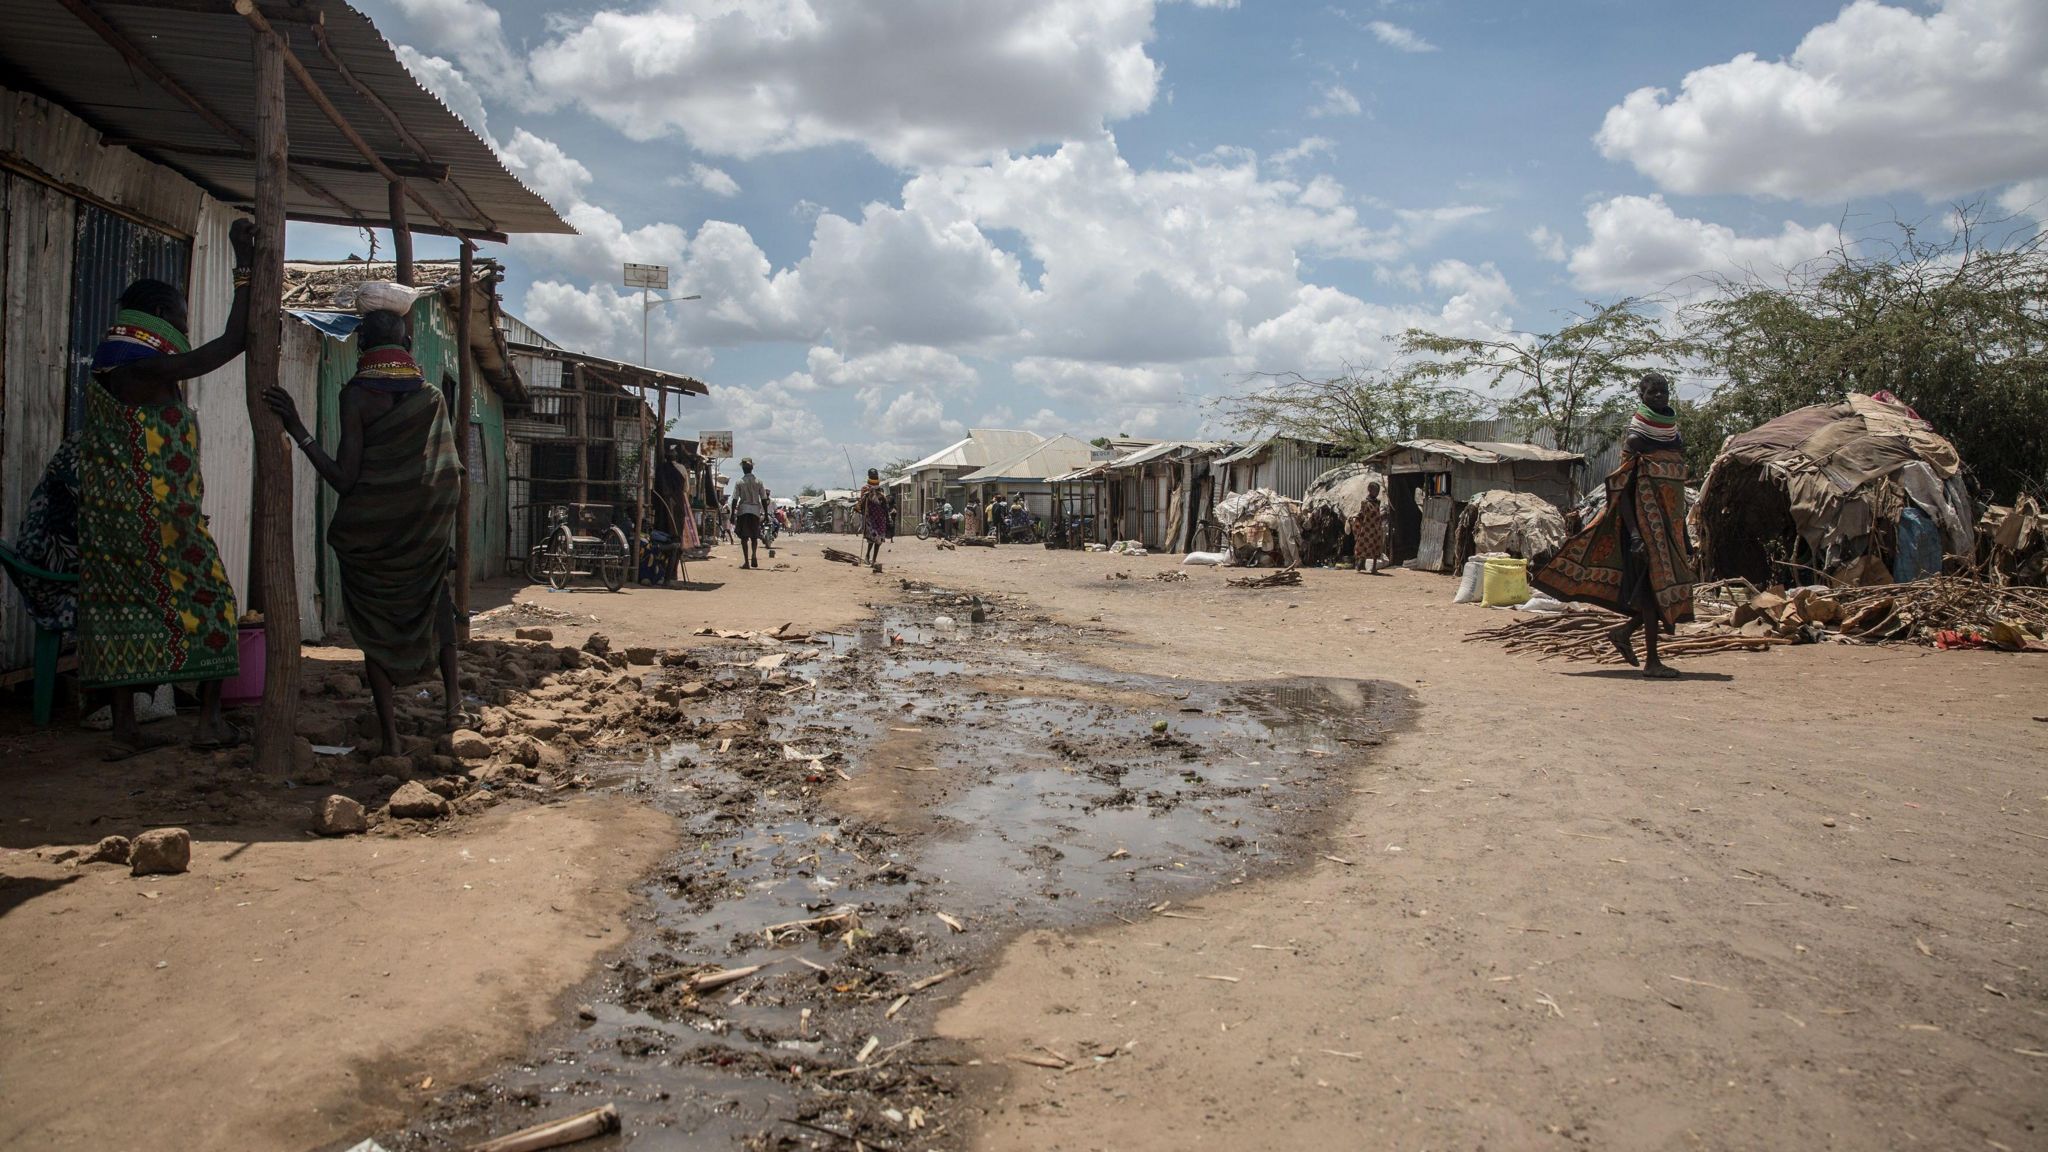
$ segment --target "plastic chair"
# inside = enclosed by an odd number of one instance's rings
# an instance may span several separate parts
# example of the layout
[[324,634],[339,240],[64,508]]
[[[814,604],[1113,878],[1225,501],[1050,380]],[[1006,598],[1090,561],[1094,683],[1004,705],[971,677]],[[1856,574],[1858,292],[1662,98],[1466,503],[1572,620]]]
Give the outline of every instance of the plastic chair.
[[[62,645],[62,632],[47,629],[37,622],[34,640],[34,721],[38,728],[48,727],[53,713],[58,664]],[[0,562],[17,578],[24,575],[61,583],[78,583],[79,574],[50,572],[30,563],[4,544],[0,544]]]

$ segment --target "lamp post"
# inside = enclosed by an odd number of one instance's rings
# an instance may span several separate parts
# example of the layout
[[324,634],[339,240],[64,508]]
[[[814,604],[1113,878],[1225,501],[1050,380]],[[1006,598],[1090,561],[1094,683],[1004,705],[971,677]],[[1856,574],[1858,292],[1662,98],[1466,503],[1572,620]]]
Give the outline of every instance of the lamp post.
[[[623,279],[624,286],[641,288],[643,295],[643,344],[642,367],[651,369],[649,341],[649,318],[653,308],[668,304],[702,299],[699,294],[676,297],[653,298],[652,290],[669,288],[669,270],[666,266],[625,263]],[[646,406],[643,386],[640,397],[640,480],[636,496],[635,529],[631,560],[637,577],[644,540],[646,514],[653,473],[649,456],[652,447],[646,434],[645,422]],[[665,417],[666,387],[659,388]],[[657,438],[665,436],[665,428],[657,428]]]

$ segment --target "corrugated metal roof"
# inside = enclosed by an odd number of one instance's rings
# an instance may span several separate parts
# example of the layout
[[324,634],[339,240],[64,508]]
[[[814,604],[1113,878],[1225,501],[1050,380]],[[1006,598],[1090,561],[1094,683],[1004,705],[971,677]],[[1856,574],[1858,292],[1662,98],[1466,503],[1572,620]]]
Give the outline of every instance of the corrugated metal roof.
[[1374,461],[1384,460],[1403,450],[1409,450],[1444,456],[1469,463],[1496,464],[1511,460],[1546,462],[1576,462],[1583,459],[1581,455],[1526,443],[1484,442],[1465,442],[1427,438],[1392,443],[1366,459]]
[[1028,431],[993,429],[972,429],[967,437],[905,468],[905,475],[932,468],[963,467],[979,470],[998,460],[1026,451],[1042,442],[1043,438]]
[[1236,446],[1229,442],[1177,441],[1165,441],[1136,451],[1109,463],[1108,468],[1116,470],[1137,466],[1170,456],[1176,457],[1204,452],[1219,452],[1231,450]]
[[1028,449],[962,477],[963,482],[1010,480],[1044,481],[1055,475],[1063,474],[1091,460],[1093,449],[1088,443],[1068,434],[1060,434]]
[[1492,452],[1505,459],[1546,462],[1575,462],[1583,459],[1582,455],[1525,442],[1470,441],[1471,446]]
[[[255,132],[254,30],[229,4],[101,2],[94,10],[109,30],[241,136],[225,132],[126,58],[108,39],[57,0],[0,0],[0,70],[10,85],[36,92],[84,120],[107,139],[180,173],[223,201],[246,205],[253,200],[255,162],[248,148]],[[413,78],[369,19],[341,0],[300,0],[292,5],[265,4],[261,10],[328,99],[377,154],[456,228],[482,235],[574,231],[551,207],[510,173],[482,139]],[[296,180],[286,184],[286,211],[295,219],[383,225],[388,217],[388,185],[288,74],[286,83],[287,131]],[[415,231],[438,231],[429,215],[415,203],[408,214]]]

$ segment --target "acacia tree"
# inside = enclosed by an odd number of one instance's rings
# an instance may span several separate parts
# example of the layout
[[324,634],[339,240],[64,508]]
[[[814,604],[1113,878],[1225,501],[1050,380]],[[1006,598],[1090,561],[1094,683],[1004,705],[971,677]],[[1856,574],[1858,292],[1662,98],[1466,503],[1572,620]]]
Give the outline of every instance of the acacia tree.
[[1718,283],[1718,292],[1686,309],[1689,342],[1720,382],[1699,405],[1687,438],[1701,437],[1717,448],[1723,437],[1809,404],[1838,402],[1844,393],[1889,391],[1914,408],[1954,444],[1981,487],[2002,498],[2048,486],[2048,257],[2042,232],[2018,221],[1987,218],[1982,205],[1962,205],[1934,235],[1917,225],[1893,220],[1884,236],[1866,237],[1771,282],[1753,276]]
[[1213,415],[1234,431],[1250,436],[1278,435],[1337,446],[1351,456],[1364,456],[1391,442],[1421,436],[1455,436],[1461,425],[1484,414],[1484,401],[1468,390],[1401,372],[1347,368],[1343,373],[1322,379],[1291,372],[1250,376],[1243,391],[1218,397],[1208,403]]
[[1674,367],[1685,352],[1683,341],[1663,331],[1644,299],[1629,297],[1604,305],[1588,304],[1589,312],[1569,315],[1567,324],[1550,333],[1513,332],[1490,338],[1445,335],[1411,327],[1397,340],[1401,352],[1412,359],[1408,372],[1418,380],[1437,384],[1478,379],[1503,398],[1499,401],[1500,414],[1549,431],[1557,448],[1583,453],[1618,423],[1629,402],[1631,384],[1646,370]]

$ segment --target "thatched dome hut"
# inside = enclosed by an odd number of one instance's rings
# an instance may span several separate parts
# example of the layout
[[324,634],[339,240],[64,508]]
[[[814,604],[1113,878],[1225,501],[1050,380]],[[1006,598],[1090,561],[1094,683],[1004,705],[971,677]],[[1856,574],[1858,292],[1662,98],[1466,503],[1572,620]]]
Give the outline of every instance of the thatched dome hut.
[[1902,524],[1907,536],[1938,534],[1941,553],[1964,556],[1972,554],[1974,513],[1955,448],[1909,407],[1888,394],[1873,396],[1851,393],[1841,403],[1810,406],[1784,414],[1752,430],[1729,437],[1711,467],[1691,516],[1705,579],[1746,578],[1760,586],[1773,581],[1805,583],[1841,573],[1850,566],[1873,572],[1868,555],[1892,572],[1899,552]]

